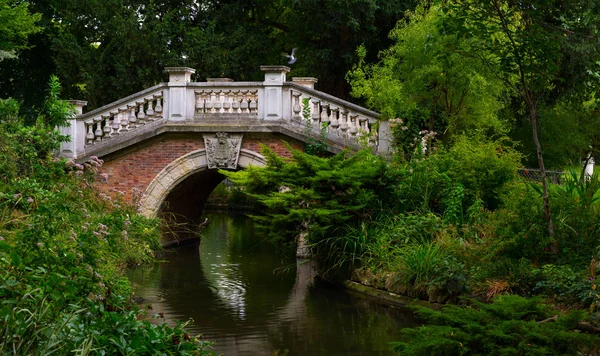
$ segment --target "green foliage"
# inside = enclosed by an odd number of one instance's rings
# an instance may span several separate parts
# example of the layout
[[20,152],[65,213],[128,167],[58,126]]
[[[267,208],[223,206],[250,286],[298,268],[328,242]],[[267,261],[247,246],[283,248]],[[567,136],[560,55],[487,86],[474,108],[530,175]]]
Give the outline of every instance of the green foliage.
[[417,308],[417,314],[426,321],[428,325],[410,329],[403,330],[404,341],[395,343],[393,347],[399,354],[408,355],[578,355],[581,348],[592,344],[594,339],[590,336],[571,331],[583,315],[581,311],[559,316],[555,322],[539,322],[557,313],[542,303],[540,299],[527,299],[517,296],[498,296],[492,304],[476,303],[468,307],[447,306],[438,311],[422,308]]
[[397,266],[397,277],[394,282],[410,286],[417,292],[421,293],[426,292],[433,280],[439,276],[439,272],[441,268],[442,263],[448,259],[447,253],[435,242],[407,245],[400,250],[399,262]]
[[377,214],[378,198],[384,185],[386,167],[386,163],[366,150],[351,154],[344,152],[332,157],[324,158],[297,151],[288,146],[292,154],[292,160],[284,160],[263,146],[263,154],[267,159],[267,168],[251,167],[244,171],[236,172],[222,172],[235,183],[241,186],[265,208],[265,216],[253,216],[266,232],[273,242],[292,245],[297,234],[307,226],[310,232],[309,241],[313,243],[315,252],[324,258],[342,256],[350,251],[355,251],[358,245],[344,241],[346,233],[357,227],[361,221]]
[[[91,0],[82,7],[79,1],[52,0],[44,2],[31,2],[30,9],[42,15],[39,24],[42,30],[30,39],[31,46],[17,58],[3,61],[0,67],[0,97],[16,97],[30,107],[41,106],[42,98],[34,92],[52,74],[57,74],[63,82],[68,97],[88,100],[88,108],[93,109],[164,81],[164,66],[188,66],[196,69],[199,81],[209,77],[229,77],[239,81],[260,80],[264,77],[258,66],[268,64],[285,64],[286,60],[281,54],[296,46],[299,60],[292,66],[292,76],[314,76],[319,78],[319,89],[346,98],[349,89],[344,77],[356,60],[355,48],[364,42],[372,54],[368,60],[374,61],[378,51],[388,46],[387,34],[405,11],[415,5],[416,0],[358,0],[350,1],[241,0],[222,2],[183,0],[150,2],[137,0],[123,2],[112,0]],[[2,24],[13,22],[10,18]]]
[[596,174],[588,179],[581,179],[576,171],[571,171],[565,178],[564,184],[556,187],[551,192],[551,201],[557,210],[555,214],[556,226],[555,246],[560,252],[556,259],[562,263],[566,262],[582,267],[588,264],[593,256],[597,256],[600,243],[600,217],[598,212],[600,188],[600,179]]
[[41,17],[40,14],[31,14],[29,11],[29,3],[10,0],[0,0],[0,62],[5,58],[10,58],[14,57],[15,51],[26,47],[26,41],[28,36],[40,30],[36,23]]
[[367,65],[364,61],[366,50],[361,46],[358,51],[360,62],[348,75],[354,96],[365,98],[368,105],[379,111],[388,119],[401,118],[403,122],[395,128],[396,138],[401,149],[406,153],[412,150],[413,139],[418,137],[420,131],[425,129],[439,133],[438,138],[448,141],[455,135],[478,130],[491,135],[506,132],[506,123],[499,119],[497,113],[502,107],[503,84],[494,77],[487,66],[483,65],[475,58],[465,57],[461,54],[469,45],[454,33],[438,31],[436,26],[443,14],[437,5],[420,7],[413,12],[409,12],[406,20],[399,21],[395,29],[390,33],[390,37],[395,41],[394,45],[380,54],[380,62],[375,65]]
[[327,124],[323,123],[320,129],[319,134],[320,132],[319,138],[315,138],[313,133],[312,120],[310,108],[310,103],[309,98],[302,98],[302,116],[305,122],[305,133],[308,138],[307,142],[305,143],[304,152],[313,155],[322,155],[326,154],[327,150],[326,135],[327,137]]
[[574,305],[580,307],[587,307],[594,302],[594,295],[591,293],[594,282],[592,278],[582,275],[581,271],[576,271],[571,267],[567,265],[559,265],[547,264],[538,269],[533,272],[539,279],[535,286],[535,292],[553,299],[554,301],[568,305]]
[[95,156],[82,165],[55,159],[50,156],[63,139],[51,125],[65,122],[71,115],[71,107],[58,99],[58,82],[52,78],[49,97],[34,126],[27,126],[16,114],[18,107],[13,100],[0,101],[0,138],[2,158],[0,168],[0,278],[0,355],[19,354],[109,354],[206,354],[205,344],[186,335],[181,327],[155,326],[137,319],[140,313],[130,301],[131,287],[121,271],[125,266],[152,261],[155,251],[160,248],[160,232],[158,221],[138,215],[134,207],[97,193],[92,186],[102,161]]
[[[506,144],[506,140],[489,141],[478,137],[461,136],[457,138],[455,144],[447,150],[447,154],[440,155],[438,163],[456,185],[449,189],[446,199],[449,208],[453,205],[448,199],[462,195],[465,201],[466,207],[472,205],[477,199],[481,200],[486,208],[495,210],[499,205],[499,197],[505,185],[516,179],[516,171],[520,163],[521,155]],[[457,191],[459,184],[464,191]]]
[[500,197],[506,186],[516,179],[516,170],[519,165],[520,155],[502,141],[489,141],[477,136],[472,137],[462,136],[456,138],[456,143],[448,148],[426,159],[416,160],[402,166],[395,178],[398,182],[395,187],[395,197],[402,211],[426,211],[430,210],[440,213],[448,223],[461,225],[469,220],[473,209],[484,207],[488,209],[495,209],[499,207]]

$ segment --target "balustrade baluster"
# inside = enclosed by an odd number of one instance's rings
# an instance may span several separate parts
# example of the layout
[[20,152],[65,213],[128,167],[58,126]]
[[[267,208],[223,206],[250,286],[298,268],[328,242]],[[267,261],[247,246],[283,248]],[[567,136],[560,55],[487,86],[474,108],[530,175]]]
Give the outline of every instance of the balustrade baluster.
[[202,90],[197,90],[199,91],[195,91],[195,110],[196,114],[199,114],[204,112],[203,108],[204,106],[204,91]]
[[138,106],[137,118],[138,122],[143,123],[145,123],[146,117],[146,115],[144,111],[144,101],[136,101],[136,103]]
[[231,112],[231,90],[224,90],[223,93],[224,97],[223,104],[223,113],[228,114],[232,113]]
[[122,130],[125,131],[129,131],[129,124],[127,112],[127,108],[126,107],[124,108],[122,107],[118,109],[120,118],[119,117],[119,122],[122,127]]
[[359,127],[360,135],[362,138],[367,137],[368,140],[369,132],[368,121],[366,117],[362,116],[360,116],[359,119]]
[[94,142],[94,138],[95,138],[93,130],[93,120],[89,120],[91,121],[86,121],[85,124],[87,127],[86,141],[87,145],[92,145]]
[[95,142],[99,143],[101,141],[103,134],[102,127],[101,129],[102,118],[100,117],[98,117],[93,119],[95,126],[96,124],[96,129],[94,133],[95,135]]
[[338,118],[339,108],[335,107],[331,107],[331,117],[330,126],[332,130],[332,132],[335,136],[339,136],[339,132],[338,128],[339,126],[339,122]]
[[163,109],[162,104],[162,91],[161,94],[155,94],[154,97],[155,98],[157,103],[155,109],[155,116],[157,120],[162,118],[162,113]]
[[359,115],[351,113],[353,114],[350,114],[350,131],[349,129],[350,135],[355,138],[359,130],[358,129],[358,116]]
[[214,103],[214,112],[218,114],[222,112],[222,90],[217,90],[216,93],[215,99],[216,97],[216,99]]
[[252,91],[250,91],[250,97],[249,110],[250,114],[257,114],[258,104],[257,106],[258,96],[258,91],[256,90]]
[[202,93],[202,109],[201,113],[209,113],[212,106],[209,105],[210,99],[210,91],[203,90]]
[[209,113],[215,113],[214,104],[215,106],[215,97],[216,95],[214,90],[210,90],[208,93],[207,101],[205,103],[206,111],[207,115]]
[[248,93],[248,90],[243,90],[241,91],[242,97],[242,99],[240,107],[241,108],[241,112],[245,114],[249,113]]
[[121,128],[120,123],[120,119],[119,112],[117,111],[111,111],[112,119],[113,117],[112,124],[112,135],[115,136],[120,134],[120,130]]
[[[130,127],[133,128],[135,128],[139,125],[135,124],[137,123],[137,119],[135,114],[135,110],[136,106],[134,102],[133,104],[128,104],[127,107],[129,111],[128,122],[130,123]],[[140,122],[140,124],[143,124],[143,122]]]
[[318,99],[313,99],[312,101],[313,105],[312,118],[312,127],[313,131],[320,131],[320,126],[319,122],[320,118],[320,100]]
[[232,91],[232,93],[233,97],[232,98],[232,113],[235,114],[239,114],[240,112],[240,103],[241,99],[240,96],[240,92],[239,90],[236,90]]
[[341,121],[340,128],[342,135],[342,137],[347,138],[348,136],[348,132],[349,126],[347,121],[348,119],[348,112],[346,109],[342,109],[341,112]]
[[103,127],[104,134],[104,138],[107,138],[111,136],[111,131],[112,131],[111,127],[110,118],[112,116],[105,114],[100,116],[104,119],[104,129]]
[[153,106],[153,97],[149,97],[151,98],[145,98],[144,100],[148,103],[148,107],[146,111],[146,115],[148,120],[150,121],[154,121],[155,119],[154,114],[155,116],[155,112]]
[[375,129],[375,131],[372,131],[370,136],[369,139],[369,145],[372,147],[377,147],[378,143],[378,133]]
[[302,118],[300,114],[301,110],[300,101],[300,96],[303,95],[299,92],[293,91],[292,94],[294,98],[293,113],[292,119],[295,121],[300,122]]
[[329,115],[329,110],[330,104],[321,104],[322,109],[321,113],[321,117],[320,124],[318,128],[319,131],[321,131],[324,125],[326,132],[329,132],[329,124],[330,120]]

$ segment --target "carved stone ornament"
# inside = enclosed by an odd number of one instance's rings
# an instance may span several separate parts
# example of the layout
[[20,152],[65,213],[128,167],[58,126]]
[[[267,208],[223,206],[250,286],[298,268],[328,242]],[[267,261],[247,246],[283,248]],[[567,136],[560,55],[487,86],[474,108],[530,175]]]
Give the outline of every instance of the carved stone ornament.
[[223,132],[219,132],[215,134],[205,134],[203,135],[205,143],[208,166],[209,169],[223,168],[226,169],[237,169],[237,165],[242,141],[243,134],[230,134]]

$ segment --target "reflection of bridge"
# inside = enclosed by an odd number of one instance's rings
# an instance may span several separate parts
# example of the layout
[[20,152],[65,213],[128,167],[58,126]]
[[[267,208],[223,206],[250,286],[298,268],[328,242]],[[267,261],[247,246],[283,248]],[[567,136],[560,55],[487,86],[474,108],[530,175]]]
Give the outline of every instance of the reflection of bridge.
[[289,68],[284,66],[262,66],[265,76],[264,82],[235,82],[226,78],[210,79],[206,82],[191,82],[191,76],[195,71],[190,68],[166,68],[170,82],[162,83],[82,115],[85,102],[74,101],[80,112],[62,132],[71,136],[71,141],[62,145],[61,155],[82,162],[95,155],[106,160],[102,170],[104,182],[99,183],[100,189],[111,194],[122,192],[129,201],[139,194],[142,212],[150,217],[156,215],[162,208],[172,212],[186,215],[194,221],[198,220],[204,201],[223,177],[215,168],[237,169],[253,165],[265,165],[265,160],[260,154],[259,144],[264,144],[283,156],[290,156],[282,140],[288,141],[293,147],[300,148],[310,137],[320,136],[320,128],[324,127],[328,150],[334,153],[347,148],[355,149],[368,144],[376,153],[385,154],[388,150],[388,128],[386,122],[379,122],[377,113],[313,89],[316,78],[292,78],[291,82],[285,81]]

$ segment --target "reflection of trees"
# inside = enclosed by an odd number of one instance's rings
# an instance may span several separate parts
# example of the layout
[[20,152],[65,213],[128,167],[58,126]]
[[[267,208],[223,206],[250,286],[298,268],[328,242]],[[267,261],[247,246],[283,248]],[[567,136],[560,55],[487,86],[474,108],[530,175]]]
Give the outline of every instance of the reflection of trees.
[[[218,341],[217,350],[227,355],[269,355],[275,350],[290,349],[290,355],[317,353],[316,346],[324,353],[334,354],[349,350],[356,354],[363,350],[375,350],[372,354],[383,354],[388,342],[397,339],[398,329],[404,325],[398,321],[405,317],[398,310],[381,307],[367,301],[357,300],[335,289],[320,285],[313,286],[314,271],[311,263],[294,265],[295,260],[284,260],[269,246],[259,245],[260,238],[252,234],[251,221],[219,214],[209,216],[211,223],[203,232],[200,244],[185,246],[164,257],[169,261],[149,268],[133,270],[130,274],[131,282],[140,284],[137,294],[145,297],[154,307],[153,313],[164,312],[166,321],[194,319],[195,323],[189,330],[194,333],[203,333],[205,339]],[[278,274],[272,274],[283,265],[289,267]]]

